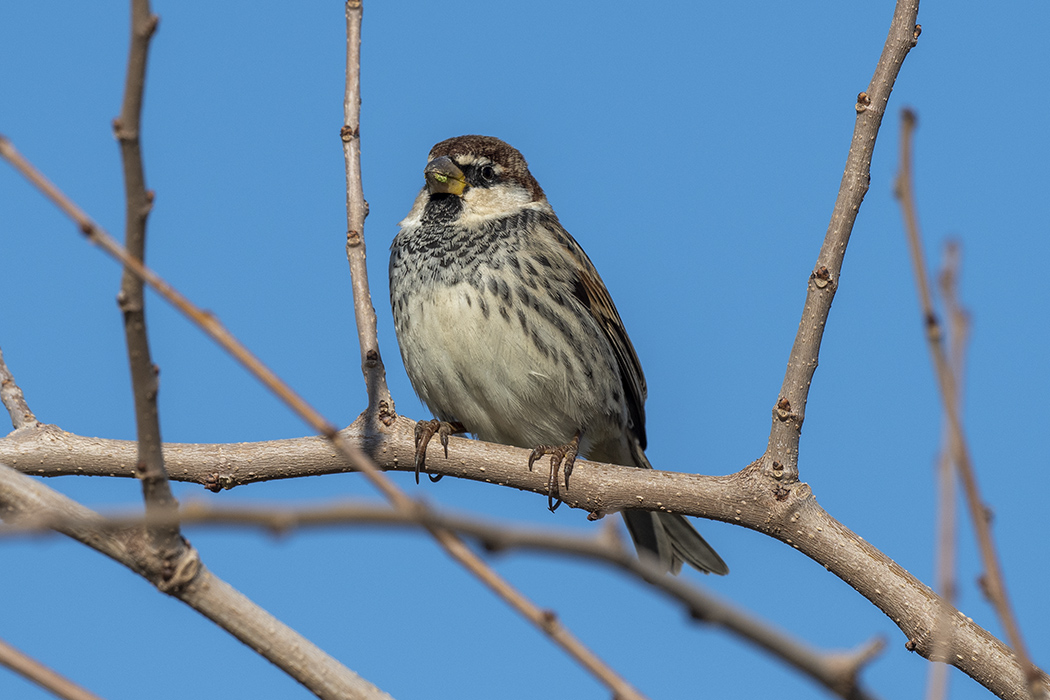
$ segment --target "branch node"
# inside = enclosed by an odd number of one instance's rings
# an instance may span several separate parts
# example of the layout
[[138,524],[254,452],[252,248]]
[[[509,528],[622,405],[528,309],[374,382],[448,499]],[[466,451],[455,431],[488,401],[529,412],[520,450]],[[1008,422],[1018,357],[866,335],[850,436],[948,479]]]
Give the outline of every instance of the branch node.
[[558,623],[558,617],[556,612],[549,609],[544,609],[540,611],[541,618],[540,619],[540,624],[547,633],[550,633],[554,631]]
[[341,126],[340,134],[341,140],[346,143],[360,138],[360,129],[352,127],[348,125]]
[[773,412],[775,419],[781,422],[787,422],[791,420],[798,420],[799,416],[798,414],[792,411],[790,403],[786,398],[783,397],[779,399],[778,403]]
[[926,331],[930,341],[937,344],[941,343],[943,336],[939,319],[935,312],[931,310],[925,314],[923,320]]
[[822,265],[813,272],[812,277],[817,288],[823,289],[827,287],[831,281],[831,273],[825,265]]
[[388,427],[394,424],[397,418],[397,415],[392,401],[380,400],[378,407],[378,418],[383,424],[383,425]]
[[125,315],[135,312],[140,312],[144,309],[141,299],[133,300],[129,295],[126,290],[122,288],[118,293],[116,297],[116,301],[119,309]]
[[690,606],[688,610],[688,615],[690,619],[699,622],[707,622],[713,618],[710,615],[706,614],[706,611],[697,606]]
[[218,473],[213,473],[207,478],[203,484],[204,488],[214,493],[218,493],[222,490],[228,490],[233,488],[236,484],[235,479],[229,475],[221,475]]
[[855,109],[858,114],[862,113],[868,109],[871,104],[871,100],[867,92],[862,91],[858,95]]
[[199,555],[193,547],[187,546],[177,560],[166,562],[161,579],[155,583],[160,592],[170,594],[178,593],[193,581],[201,570],[201,564]]
[[139,209],[139,216],[143,219],[147,218],[152,211],[153,205],[155,198],[155,191],[151,190],[144,191],[144,200],[142,205]]
[[346,247],[349,249],[359,247],[363,242],[363,237],[360,231],[352,230],[348,230]]
[[114,134],[118,141],[125,142],[133,142],[138,140],[138,131],[128,126],[120,117],[115,117],[112,122],[112,127]]

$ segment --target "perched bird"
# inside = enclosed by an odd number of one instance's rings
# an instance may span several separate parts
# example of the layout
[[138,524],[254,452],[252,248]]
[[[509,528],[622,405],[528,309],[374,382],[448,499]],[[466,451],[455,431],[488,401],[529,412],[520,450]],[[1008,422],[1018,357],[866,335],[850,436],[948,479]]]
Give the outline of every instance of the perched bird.
[[[557,464],[565,458],[566,489],[575,456],[635,467],[652,468],[644,453],[646,384],[637,355],[607,289],[583,249],[562,226],[520,152],[494,137],[470,135],[444,140],[432,148],[424,172],[425,184],[392,244],[389,273],[392,309],[402,358],[415,391],[440,421],[424,427],[423,447],[436,430],[447,444],[448,432],[468,432],[485,441],[535,449],[528,465],[542,454],[554,454],[549,488],[552,500],[557,492]],[[703,572],[728,574],[728,566],[680,514],[627,509],[623,514],[638,551],[651,553],[665,569],[678,574],[683,561]]]

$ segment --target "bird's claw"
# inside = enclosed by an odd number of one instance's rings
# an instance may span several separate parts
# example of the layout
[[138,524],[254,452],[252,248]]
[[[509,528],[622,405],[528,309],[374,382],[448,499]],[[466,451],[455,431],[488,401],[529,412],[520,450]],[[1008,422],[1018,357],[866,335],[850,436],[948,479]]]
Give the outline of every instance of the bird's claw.
[[[438,435],[443,448],[445,460],[448,458],[448,443],[450,434],[467,432],[465,428],[460,422],[448,422],[435,419],[418,421],[415,427],[415,457],[414,462],[416,483],[418,484],[420,471],[425,468],[426,449],[434,434]],[[442,475],[427,474],[432,483],[441,480]]]
[[550,455],[550,469],[547,486],[548,494],[548,507],[551,512],[555,511],[562,502],[557,481],[558,470],[564,465],[564,472],[565,490],[569,489],[569,478],[573,470],[579,447],[580,439],[579,431],[570,442],[562,445],[540,445],[534,448],[529,457],[528,467],[531,472],[534,463],[541,457],[545,455]]

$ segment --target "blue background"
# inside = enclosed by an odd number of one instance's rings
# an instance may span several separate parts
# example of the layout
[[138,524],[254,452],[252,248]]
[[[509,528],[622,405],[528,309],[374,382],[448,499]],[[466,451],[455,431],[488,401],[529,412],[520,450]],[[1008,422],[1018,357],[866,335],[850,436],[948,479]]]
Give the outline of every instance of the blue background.
[[[762,453],[805,291],[838,188],[860,91],[866,89],[890,24],[892,1],[873,2],[747,3],[368,3],[365,9],[362,135],[370,272],[389,377],[400,413],[426,418],[402,370],[386,301],[386,248],[419,187],[426,154],[435,141],[467,132],[500,136],[522,150],[558,214],[601,271],[634,340],[649,380],[649,456],[656,467],[717,474],[733,473]],[[812,389],[801,449],[801,473],[825,508],[927,583],[932,581],[933,467],[942,423],[892,182],[896,169],[900,107],[917,109],[916,186],[928,257],[937,264],[947,237],[964,244],[962,295],[975,320],[968,360],[966,422],[1015,606],[1037,662],[1050,658],[1045,470],[1050,222],[1048,207],[1047,4],[924,3],[919,19],[925,29],[897,81],[872,164],[872,185],[856,224]],[[345,255],[345,194],[341,142],[345,28],[342,3],[158,2],[143,126],[148,185],[156,191],[147,262],[192,299],[211,311],[334,422],[347,425],[365,406]],[[284,537],[195,529],[187,533],[213,571],[395,698],[604,697],[604,690],[419,534],[352,528]],[[49,538],[0,542],[0,636],[106,698],[307,697],[306,691],[225,633],[110,560],[73,542]],[[134,431],[120,315],[114,301],[121,272],[8,167],[0,167],[0,347],[38,417],[81,435],[128,439]],[[125,3],[6,3],[0,13],[0,130],[103,226],[122,235],[122,177],[110,120],[119,112],[129,31]],[[554,608],[584,641],[651,697],[825,697],[823,690],[731,636],[689,622],[677,608],[621,575],[555,558],[513,555],[494,564],[541,605]],[[883,698],[924,693],[927,662],[906,651],[900,630],[847,585],[789,547],[745,529],[703,521],[699,526],[733,569],[725,579],[685,574],[821,648],[851,648],[880,633],[890,644],[863,677]],[[148,307],[165,440],[191,442],[254,441],[307,434],[304,426],[176,313],[153,296]],[[416,487],[408,474],[396,474],[401,486],[442,506],[592,532],[582,512],[547,513],[543,497],[449,479]],[[177,485],[182,500],[309,502],[318,498],[374,496],[362,478],[353,474],[256,485],[212,496],[199,486]],[[68,478],[46,482],[95,508],[138,504],[141,490],[134,480]],[[1000,628],[974,583],[980,570],[968,525],[961,529],[960,608],[997,634]],[[0,698],[49,698],[12,673],[0,672]],[[977,684],[953,670],[955,698],[987,697]]]

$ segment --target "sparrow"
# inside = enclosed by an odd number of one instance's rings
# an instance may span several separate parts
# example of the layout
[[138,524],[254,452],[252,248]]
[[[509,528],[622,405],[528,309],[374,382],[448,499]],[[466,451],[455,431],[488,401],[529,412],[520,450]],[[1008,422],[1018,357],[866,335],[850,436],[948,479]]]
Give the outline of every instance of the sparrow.
[[[450,432],[467,432],[484,441],[534,449],[528,467],[543,454],[553,455],[548,497],[556,497],[558,465],[564,460],[566,489],[576,456],[622,465],[652,469],[644,453],[646,445],[644,403],[648,392],[640,362],[606,286],[583,249],[563,227],[520,152],[498,138],[466,134],[434,145],[423,173],[426,181],[392,243],[389,269],[391,305],[402,359],[415,392],[437,418],[417,427],[417,472],[428,441],[437,432],[445,446]],[[684,562],[704,573],[728,574],[728,566],[681,514],[628,509],[622,513],[639,554],[649,554],[666,571],[678,574]]]

